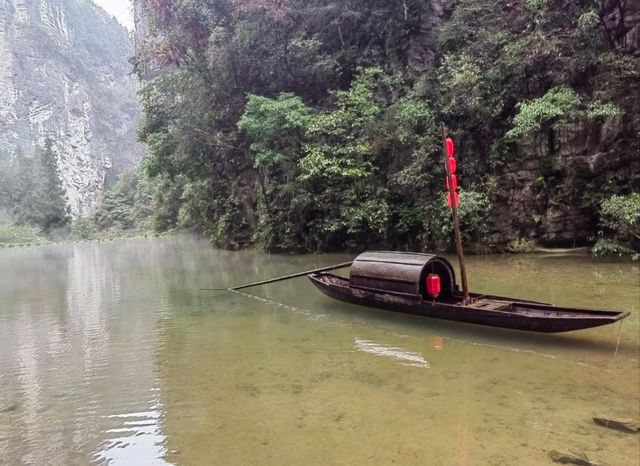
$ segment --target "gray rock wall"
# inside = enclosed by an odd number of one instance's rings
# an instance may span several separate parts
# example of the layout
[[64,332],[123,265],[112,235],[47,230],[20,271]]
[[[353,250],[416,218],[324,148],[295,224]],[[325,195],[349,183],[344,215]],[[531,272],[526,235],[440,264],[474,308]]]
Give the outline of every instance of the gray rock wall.
[[551,154],[546,140],[526,140],[519,145],[513,159],[504,170],[494,199],[492,216],[494,223],[490,242],[495,245],[502,245],[519,238],[533,239],[550,246],[580,246],[592,243],[597,236],[598,226],[593,206],[594,199],[588,197],[610,191],[611,186],[628,186],[637,187],[640,170],[640,155],[635,144],[620,145],[620,143],[632,139],[625,135],[621,118],[611,118],[601,122],[595,122],[589,125],[577,124],[562,132],[555,134]]
[[0,154],[12,157],[19,151],[27,155],[35,153],[36,147],[43,147],[46,140],[51,139],[57,157],[63,183],[72,213],[77,216],[88,214],[94,209],[108,177],[139,160],[143,149],[136,141],[135,131],[140,112],[136,95],[137,83],[127,59],[133,55],[133,43],[126,30],[89,0],[0,0]]

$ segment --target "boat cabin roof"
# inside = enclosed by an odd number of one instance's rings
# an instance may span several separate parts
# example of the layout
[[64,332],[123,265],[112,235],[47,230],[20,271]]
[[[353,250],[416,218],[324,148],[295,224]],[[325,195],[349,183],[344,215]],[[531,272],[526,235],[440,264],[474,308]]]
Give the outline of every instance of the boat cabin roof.
[[426,293],[425,277],[432,273],[437,274],[441,279],[442,296],[450,296],[457,288],[454,270],[450,263],[444,258],[434,254],[380,251],[362,252],[352,263],[349,280],[352,287],[375,291],[381,291],[407,295],[428,297]]

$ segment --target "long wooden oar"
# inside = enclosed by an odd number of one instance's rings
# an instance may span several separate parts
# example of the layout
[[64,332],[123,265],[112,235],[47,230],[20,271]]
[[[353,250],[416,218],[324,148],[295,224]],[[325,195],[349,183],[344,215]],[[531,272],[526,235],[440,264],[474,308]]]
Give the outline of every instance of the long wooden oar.
[[352,265],[353,261],[338,264],[321,268],[306,271],[284,276],[274,278],[257,282],[246,284],[230,288],[202,288],[199,290],[210,291],[232,291],[251,287],[285,280],[303,276],[313,273],[334,270],[348,267]]

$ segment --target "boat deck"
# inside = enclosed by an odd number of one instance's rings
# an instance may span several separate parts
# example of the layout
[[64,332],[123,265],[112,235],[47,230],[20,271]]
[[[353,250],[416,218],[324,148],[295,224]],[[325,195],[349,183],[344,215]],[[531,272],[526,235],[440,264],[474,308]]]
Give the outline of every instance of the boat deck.
[[472,301],[466,305],[468,307],[483,310],[491,310],[495,311],[504,310],[512,305],[511,303],[503,301],[492,300],[488,299],[480,299]]

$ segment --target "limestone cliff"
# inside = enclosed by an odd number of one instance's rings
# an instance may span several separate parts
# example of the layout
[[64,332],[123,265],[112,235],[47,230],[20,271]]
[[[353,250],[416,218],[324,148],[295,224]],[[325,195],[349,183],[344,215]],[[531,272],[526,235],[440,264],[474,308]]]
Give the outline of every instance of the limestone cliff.
[[75,215],[87,214],[94,208],[107,178],[139,159],[142,149],[136,142],[135,129],[140,112],[135,94],[137,85],[127,59],[133,54],[132,40],[125,29],[89,0],[0,0],[0,153],[10,157],[18,152],[31,155],[49,139],[53,144],[70,208]]

